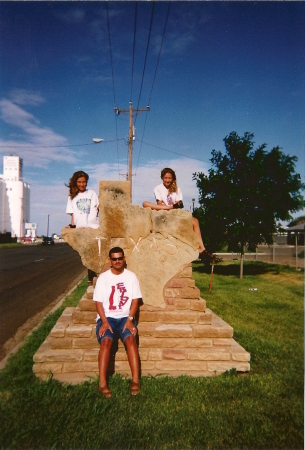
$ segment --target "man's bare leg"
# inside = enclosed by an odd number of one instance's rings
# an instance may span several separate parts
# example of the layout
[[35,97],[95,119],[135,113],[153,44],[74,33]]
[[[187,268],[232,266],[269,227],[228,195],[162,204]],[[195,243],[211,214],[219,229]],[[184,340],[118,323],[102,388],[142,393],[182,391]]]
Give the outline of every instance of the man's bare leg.
[[137,344],[134,336],[128,336],[125,340],[126,347],[127,351],[128,359],[130,365],[132,376],[132,381],[136,382],[137,384],[139,381],[139,357]]
[[99,357],[98,356],[99,372],[99,391],[106,397],[111,397],[111,393],[107,386],[107,372],[110,356],[110,352],[112,345],[112,339],[106,338],[102,341],[102,342],[100,346]]
[[125,341],[127,351],[128,359],[130,366],[132,375],[131,392],[133,395],[137,395],[140,390],[139,373],[140,369],[138,349],[136,341],[134,336],[128,336]]

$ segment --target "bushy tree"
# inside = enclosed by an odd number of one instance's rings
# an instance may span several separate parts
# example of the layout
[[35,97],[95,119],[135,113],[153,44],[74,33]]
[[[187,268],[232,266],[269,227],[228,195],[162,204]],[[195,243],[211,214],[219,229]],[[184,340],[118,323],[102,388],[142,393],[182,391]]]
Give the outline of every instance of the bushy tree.
[[290,220],[293,213],[305,207],[305,202],[301,192],[305,187],[295,170],[296,156],[285,155],[278,147],[274,147],[269,153],[266,149],[266,144],[261,145],[254,151],[254,135],[247,131],[242,138],[234,131],[224,138],[225,148],[225,154],[219,151],[213,150],[211,160],[212,166],[207,175],[203,173],[194,173],[193,177],[199,190],[199,202],[201,206],[195,210],[194,214],[199,220],[201,225],[205,243],[210,251],[217,251],[226,243],[230,251],[239,252],[243,258],[245,247],[253,251],[262,241],[270,245],[273,241],[272,235],[277,231],[280,220]]
[[288,227],[292,227],[300,224],[304,224],[305,222],[305,216],[303,215],[301,216],[300,216],[292,220],[288,225]]

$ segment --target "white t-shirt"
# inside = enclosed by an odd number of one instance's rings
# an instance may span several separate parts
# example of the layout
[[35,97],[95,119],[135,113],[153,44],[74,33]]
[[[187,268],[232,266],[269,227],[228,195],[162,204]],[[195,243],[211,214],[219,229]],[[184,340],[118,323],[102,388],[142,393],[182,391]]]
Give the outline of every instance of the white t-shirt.
[[168,206],[181,200],[183,200],[182,193],[179,187],[178,186],[177,192],[169,193],[167,188],[163,185],[165,184],[161,184],[157,186],[156,186],[154,190],[154,194],[156,199],[156,201],[161,200],[164,204]]
[[76,228],[98,228],[99,226],[98,210],[99,202],[98,196],[96,194],[93,190],[87,190],[84,192],[80,192],[71,200],[69,195],[66,210],[66,214],[73,214],[74,218],[74,223],[76,226]]
[[[142,298],[139,282],[135,274],[132,272],[126,269],[120,274],[116,275],[112,273],[111,268],[105,272],[101,273],[97,280],[93,296],[93,300],[102,303],[106,317],[117,318],[121,318],[128,317],[132,301],[133,300]],[[99,317],[98,314],[96,321]]]

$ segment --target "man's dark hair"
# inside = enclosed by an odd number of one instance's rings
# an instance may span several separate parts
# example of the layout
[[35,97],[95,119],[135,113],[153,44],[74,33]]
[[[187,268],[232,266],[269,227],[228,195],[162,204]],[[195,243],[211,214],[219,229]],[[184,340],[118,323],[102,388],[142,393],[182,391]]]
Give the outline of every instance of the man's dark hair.
[[124,257],[124,250],[122,248],[118,247],[113,247],[109,252],[109,257],[111,257],[111,254],[116,253],[122,253]]

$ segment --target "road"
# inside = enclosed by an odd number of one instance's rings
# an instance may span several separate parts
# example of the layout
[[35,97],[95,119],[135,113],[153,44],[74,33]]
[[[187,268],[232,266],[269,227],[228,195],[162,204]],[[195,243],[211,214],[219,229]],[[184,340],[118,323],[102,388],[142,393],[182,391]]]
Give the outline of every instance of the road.
[[82,264],[79,254],[66,243],[58,243],[46,246],[39,244],[34,245],[28,244],[16,247],[0,247],[0,360],[4,357],[18,339],[16,336],[29,320],[43,312],[51,309],[60,295],[67,293],[81,276],[86,274],[86,270]]

